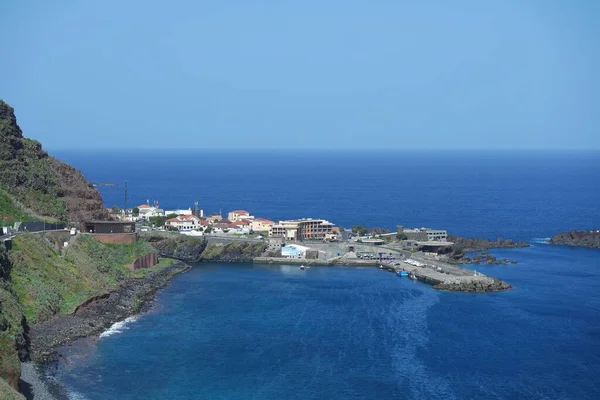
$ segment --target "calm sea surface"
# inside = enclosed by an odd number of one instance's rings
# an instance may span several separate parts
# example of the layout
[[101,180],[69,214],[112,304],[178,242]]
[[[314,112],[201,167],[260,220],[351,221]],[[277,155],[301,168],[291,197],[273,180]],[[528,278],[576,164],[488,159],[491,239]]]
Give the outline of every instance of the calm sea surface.
[[[77,399],[327,399],[336,398],[359,399],[599,399],[600,394],[600,251],[535,244],[531,248],[497,251],[493,254],[519,260],[516,265],[475,267],[483,272],[510,282],[515,288],[509,292],[490,294],[447,293],[371,268],[316,267],[303,271],[291,266],[201,264],[174,279],[171,285],[159,293],[153,310],[109,331],[92,346],[72,353],[67,366],[59,369],[56,376]],[[393,228],[398,224],[444,228],[463,235],[533,240],[567,229],[600,228],[600,158],[597,153],[325,153],[233,153],[205,154],[190,151],[174,153],[57,153],[58,157],[78,167],[94,182],[128,182],[131,206],[157,197],[164,208],[189,207],[196,199],[207,212],[243,208],[257,215],[275,219],[306,216],[323,217],[346,227],[356,223]],[[107,205],[123,204],[122,187],[101,187]]]

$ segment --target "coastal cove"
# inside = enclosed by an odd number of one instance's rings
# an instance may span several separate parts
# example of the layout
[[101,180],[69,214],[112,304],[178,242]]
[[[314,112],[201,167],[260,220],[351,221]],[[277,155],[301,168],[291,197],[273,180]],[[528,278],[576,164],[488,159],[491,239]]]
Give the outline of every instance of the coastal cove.
[[[200,263],[159,291],[151,309],[92,342],[68,348],[59,366],[48,366],[46,371],[63,384],[69,392],[87,399],[118,398],[242,398],[331,398],[343,394],[346,398],[389,397],[397,398],[548,399],[564,398],[593,399],[600,392],[592,373],[600,367],[600,355],[594,349],[594,327],[600,303],[597,287],[600,271],[591,268],[599,254],[596,250],[576,249],[534,244],[531,248],[491,251],[497,257],[518,257],[520,264],[503,266],[477,266],[481,271],[511,282],[516,287],[510,291],[484,295],[434,291],[429,285],[400,278],[375,268],[313,267],[303,271],[294,265],[276,265]],[[552,300],[561,296],[560,308]],[[541,373],[528,374],[533,367]]]

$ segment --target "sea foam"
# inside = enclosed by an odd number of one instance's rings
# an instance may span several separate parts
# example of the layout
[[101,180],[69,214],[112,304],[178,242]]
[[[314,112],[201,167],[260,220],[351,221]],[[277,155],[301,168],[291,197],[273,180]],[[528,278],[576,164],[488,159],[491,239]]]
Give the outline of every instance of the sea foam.
[[120,333],[127,329],[127,325],[132,322],[134,322],[137,320],[137,316],[133,316],[125,319],[125,320],[114,323],[109,329],[103,332],[99,335],[99,338],[102,338],[110,336],[114,334]]

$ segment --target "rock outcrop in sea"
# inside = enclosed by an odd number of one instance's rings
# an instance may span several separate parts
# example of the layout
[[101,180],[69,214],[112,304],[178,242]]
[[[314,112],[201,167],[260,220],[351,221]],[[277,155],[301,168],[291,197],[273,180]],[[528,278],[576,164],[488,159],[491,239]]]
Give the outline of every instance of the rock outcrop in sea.
[[[528,247],[531,245],[526,242],[517,242],[510,239],[506,239],[500,238],[493,240],[478,238],[468,238],[452,235],[448,235],[447,241],[454,243],[445,253],[448,262],[463,264],[505,264],[514,263],[514,261],[504,259],[500,260],[488,253],[482,251],[490,249],[496,249],[519,248]],[[472,258],[464,254],[468,252],[478,252]]]
[[579,247],[593,248],[600,249],[600,230],[575,231],[563,232],[553,236],[549,242],[550,244],[561,245],[566,245],[570,246]]

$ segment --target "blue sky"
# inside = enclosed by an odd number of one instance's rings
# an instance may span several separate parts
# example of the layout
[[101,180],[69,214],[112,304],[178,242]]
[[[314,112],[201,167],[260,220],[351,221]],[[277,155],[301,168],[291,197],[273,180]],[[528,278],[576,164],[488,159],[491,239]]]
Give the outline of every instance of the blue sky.
[[508,149],[600,149],[600,1],[532,0],[424,0],[174,1],[18,1],[0,3],[0,33],[3,39],[0,67],[0,97],[15,107],[19,122],[26,135],[40,140],[48,149],[79,148],[259,148]]

